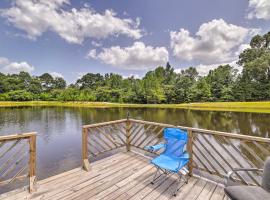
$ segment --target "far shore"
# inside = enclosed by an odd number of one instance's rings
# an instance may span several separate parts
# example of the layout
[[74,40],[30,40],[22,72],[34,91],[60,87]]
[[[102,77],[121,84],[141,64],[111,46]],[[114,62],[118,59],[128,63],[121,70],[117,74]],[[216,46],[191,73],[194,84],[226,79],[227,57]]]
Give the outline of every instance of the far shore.
[[170,104],[132,104],[118,103],[96,102],[81,102],[77,101],[73,102],[69,101],[70,102],[50,101],[32,101],[18,102],[4,101],[0,101],[0,107],[23,107],[27,106],[31,107],[36,106],[50,106],[55,107],[53,106],[64,107],[77,107],[100,108],[118,108],[116,107],[123,108],[165,108],[186,109],[197,110],[220,111],[225,111],[246,112],[270,113],[270,101],[260,102],[218,102],[196,103]]

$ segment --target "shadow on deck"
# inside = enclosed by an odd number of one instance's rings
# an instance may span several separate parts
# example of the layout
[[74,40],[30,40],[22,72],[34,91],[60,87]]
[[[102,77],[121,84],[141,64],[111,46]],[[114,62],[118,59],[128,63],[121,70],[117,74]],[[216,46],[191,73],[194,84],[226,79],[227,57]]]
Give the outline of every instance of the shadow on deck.
[[91,169],[88,173],[80,168],[78,168],[37,182],[37,192],[31,194],[25,189],[21,189],[0,195],[0,199],[6,199],[10,200],[21,199],[51,199],[55,200],[60,199],[76,199],[81,200],[88,199],[92,199],[96,200],[101,199],[107,199],[111,200],[116,199],[176,199],[217,200],[227,199],[228,198],[224,195],[223,186],[199,177],[191,177],[188,183],[181,187],[178,193],[177,197],[173,197],[171,189],[175,186],[176,177],[172,176],[162,178],[153,185],[150,183],[152,179],[155,169],[149,162],[149,159],[139,154],[132,152],[122,152],[92,163],[91,164]]

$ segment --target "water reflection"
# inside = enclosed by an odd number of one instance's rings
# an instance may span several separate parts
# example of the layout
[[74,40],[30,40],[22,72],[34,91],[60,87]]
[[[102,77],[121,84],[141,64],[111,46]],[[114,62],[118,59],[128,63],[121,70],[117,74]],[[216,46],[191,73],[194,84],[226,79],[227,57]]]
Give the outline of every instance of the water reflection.
[[269,128],[268,123],[270,119],[270,114],[248,113],[227,112],[205,111],[197,111],[177,109],[157,109],[155,108],[141,109],[110,108],[110,109],[99,108],[95,109],[91,108],[73,108],[51,107],[30,107],[24,108],[0,108],[0,135],[25,132],[34,131],[38,131],[37,146],[37,154],[38,178],[41,179],[68,170],[72,169],[80,165],[81,151],[81,125],[88,124],[125,118],[128,110],[132,118],[142,119],[146,120],[186,126],[196,127],[215,130],[238,133],[263,137],[269,137]]

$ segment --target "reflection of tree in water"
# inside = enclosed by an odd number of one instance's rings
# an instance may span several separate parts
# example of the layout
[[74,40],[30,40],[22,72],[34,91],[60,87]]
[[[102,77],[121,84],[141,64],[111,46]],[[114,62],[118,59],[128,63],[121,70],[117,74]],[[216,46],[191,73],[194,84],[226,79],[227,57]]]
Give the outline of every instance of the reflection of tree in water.
[[237,121],[238,131],[236,132],[247,135],[251,135],[255,136],[264,137],[268,138],[269,136],[270,127],[268,125],[270,115],[269,114],[255,113],[233,113],[233,118],[236,123]]
[[0,122],[0,132],[9,133],[17,132],[18,130],[27,131],[30,126],[32,130],[42,132],[44,137],[50,138],[50,134],[49,127],[60,129],[65,127],[67,120],[77,124],[76,127],[80,130],[82,124],[89,124],[126,118],[128,111],[130,114],[131,118],[143,119],[144,120],[186,126],[195,127],[213,130],[238,133],[263,137],[269,137],[270,130],[268,123],[270,118],[270,114],[252,113],[229,112],[207,111],[202,111],[179,109],[144,108],[87,108],[41,107],[30,107],[22,108],[0,108],[0,116],[2,120]]

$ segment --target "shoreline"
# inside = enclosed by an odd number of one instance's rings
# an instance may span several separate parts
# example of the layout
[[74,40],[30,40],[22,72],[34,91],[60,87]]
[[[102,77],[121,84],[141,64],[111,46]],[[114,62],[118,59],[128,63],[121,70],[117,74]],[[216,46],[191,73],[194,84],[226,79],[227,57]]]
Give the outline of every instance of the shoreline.
[[81,102],[77,101],[73,102],[48,101],[32,101],[18,102],[4,101],[0,101],[0,108],[9,107],[31,107],[40,106],[44,107],[48,106],[55,107],[75,107],[98,108],[164,108],[183,109],[194,110],[217,111],[222,111],[245,112],[268,113],[270,113],[270,101],[262,102],[218,102],[196,103],[170,104],[135,104],[119,103],[97,102]]

